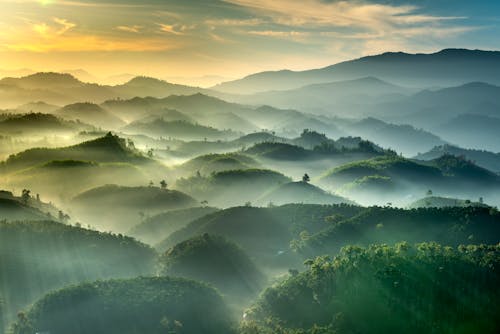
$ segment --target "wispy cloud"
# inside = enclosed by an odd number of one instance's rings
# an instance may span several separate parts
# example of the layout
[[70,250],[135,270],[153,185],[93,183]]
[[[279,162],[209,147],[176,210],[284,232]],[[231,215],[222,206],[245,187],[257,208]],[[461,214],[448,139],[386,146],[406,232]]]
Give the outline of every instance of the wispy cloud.
[[143,27],[139,25],[125,26],[127,25],[123,25],[115,27],[115,29],[120,31],[132,33],[139,33]]

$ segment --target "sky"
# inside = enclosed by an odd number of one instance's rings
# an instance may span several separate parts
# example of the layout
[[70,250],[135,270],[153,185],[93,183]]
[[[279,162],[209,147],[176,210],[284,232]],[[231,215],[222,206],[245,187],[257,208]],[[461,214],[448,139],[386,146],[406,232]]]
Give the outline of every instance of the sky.
[[136,0],[0,0],[0,70],[11,70],[27,68],[39,71],[62,71],[72,69],[83,69],[100,78],[126,73],[168,78],[189,79],[194,84],[208,78],[219,80],[234,78],[261,71],[285,69],[300,70],[326,66],[342,61],[390,51],[419,52],[434,52],[444,48],[497,49],[500,44],[500,1],[462,0],[346,0]]

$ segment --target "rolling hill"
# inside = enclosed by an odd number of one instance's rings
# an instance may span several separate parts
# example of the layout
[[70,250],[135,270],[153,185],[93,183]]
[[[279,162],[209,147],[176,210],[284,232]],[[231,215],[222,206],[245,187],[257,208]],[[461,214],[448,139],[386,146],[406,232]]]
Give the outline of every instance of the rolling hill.
[[56,110],[56,115],[69,120],[78,120],[105,129],[110,129],[115,130],[125,125],[125,122],[110,112],[95,104],[91,103],[75,103],[64,107],[57,111]]
[[114,185],[105,185],[84,192],[78,195],[71,200],[71,206],[75,215],[81,218],[82,220],[100,228],[107,229],[111,228],[115,230],[126,231],[139,222],[141,217],[148,215],[157,214],[164,211],[192,207],[197,205],[197,202],[191,197],[179,191],[164,189],[152,186],[146,187],[129,187]]

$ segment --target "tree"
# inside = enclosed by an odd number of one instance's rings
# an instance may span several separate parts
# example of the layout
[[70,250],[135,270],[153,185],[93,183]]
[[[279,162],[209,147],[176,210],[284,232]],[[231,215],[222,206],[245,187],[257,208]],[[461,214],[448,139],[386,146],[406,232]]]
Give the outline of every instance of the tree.
[[31,197],[31,195],[30,197],[31,191],[27,189],[23,189],[22,192],[22,193],[21,197],[24,203],[27,204]]
[[168,184],[167,183],[165,180],[162,180],[160,183],[161,189],[167,189]]
[[302,182],[308,183],[309,181],[310,183],[310,178],[308,174],[306,173],[305,173],[302,178]]
[[426,194],[428,196],[432,196],[433,194],[432,190],[429,189]]

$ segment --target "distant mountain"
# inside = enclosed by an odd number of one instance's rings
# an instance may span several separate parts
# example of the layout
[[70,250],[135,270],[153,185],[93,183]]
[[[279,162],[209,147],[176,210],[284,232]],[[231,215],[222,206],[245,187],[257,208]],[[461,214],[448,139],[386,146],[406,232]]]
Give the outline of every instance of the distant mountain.
[[241,79],[220,84],[213,87],[213,89],[228,93],[241,94],[248,94],[273,90],[285,90],[294,89],[312,84],[355,79],[366,77],[374,77],[398,84],[425,87],[437,85],[453,85],[462,84],[473,81],[480,81],[495,84],[500,84],[500,51],[487,51],[459,49],[446,49],[439,52],[430,54],[385,53],[344,62],[323,68],[297,72],[286,70],[281,71],[257,73]]
[[77,103],[75,104],[68,105],[56,111],[56,115],[66,119],[75,120],[79,120],[86,123],[91,124],[104,129],[110,129],[114,130],[125,125],[125,122],[110,112],[95,104],[91,103]]
[[250,95],[237,96],[233,97],[233,100],[243,103],[256,105],[260,104],[269,105],[280,108],[291,108],[309,112],[324,113],[338,112],[346,106],[355,103],[364,103],[362,104],[376,103],[382,101],[382,97],[411,93],[414,90],[397,86],[373,77],[366,77],[366,78],[344,81],[314,84],[291,90],[282,90],[263,92]]
[[384,147],[389,148],[402,153],[408,156],[412,156],[420,152],[424,152],[435,146],[444,144],[443,140],[437,136],[425,130],[419,130],[410,125],[402,125],[387,123],[375,118],[366,118],[359,121],[356,121],[341,127],[344,131],[353,135],[360,136],[376,143]]
[[438,126],[433,130],[449,142],[466,148],[479,149],[483,149],[495,152],[500,152],[500,117],[493,117],[474,114],[465,114],[456,117]]
[[122,130],[123,132],[131,134],[141,134],[159,137],[169,137],[184,140],[202,140],[206,139],[215,140],[219,140],[237,137],[237,134],[229,130],[223,131],[210,127],[185,121],[166,121],[161,118],[158,118],[151,121],[141,122],[143,121],[137,121],[125,126]]
[[172,95],[190,95],[209,91],[201,88],[182,85],[174,84],[158,79],[147,77],[136,77],[123,84],[115,86],[112,89],[118,94],[123,97],[129,96],[132,97],[152,97],[163,98]]
[[46,113],[44,114],[52,113],[60,108],[59,106],[46,103],[42,101],[37,101],[39,102],[32,102],[24,104],[16,108],[16,110],[28,113]]
[[184,163],[177,168],[178,172],[187,175],[194,175],[198,173],[201,175],[209,175],[223,171],[256,168],[261,166],[256,160],[249,156],[238,153],[228,153],[226,154],[212,154],[199,156]]
[[472,161],[479,166],[490,170],[494,172],[500,173],[500,153],[495,153],[483,150],[465,149],[456,146],[450,145],[442,145],[435,147],[429,151],[415,156],[415,159],[420,160],[431,160],[436,159],[444,155],[464,156],[467,159]]

